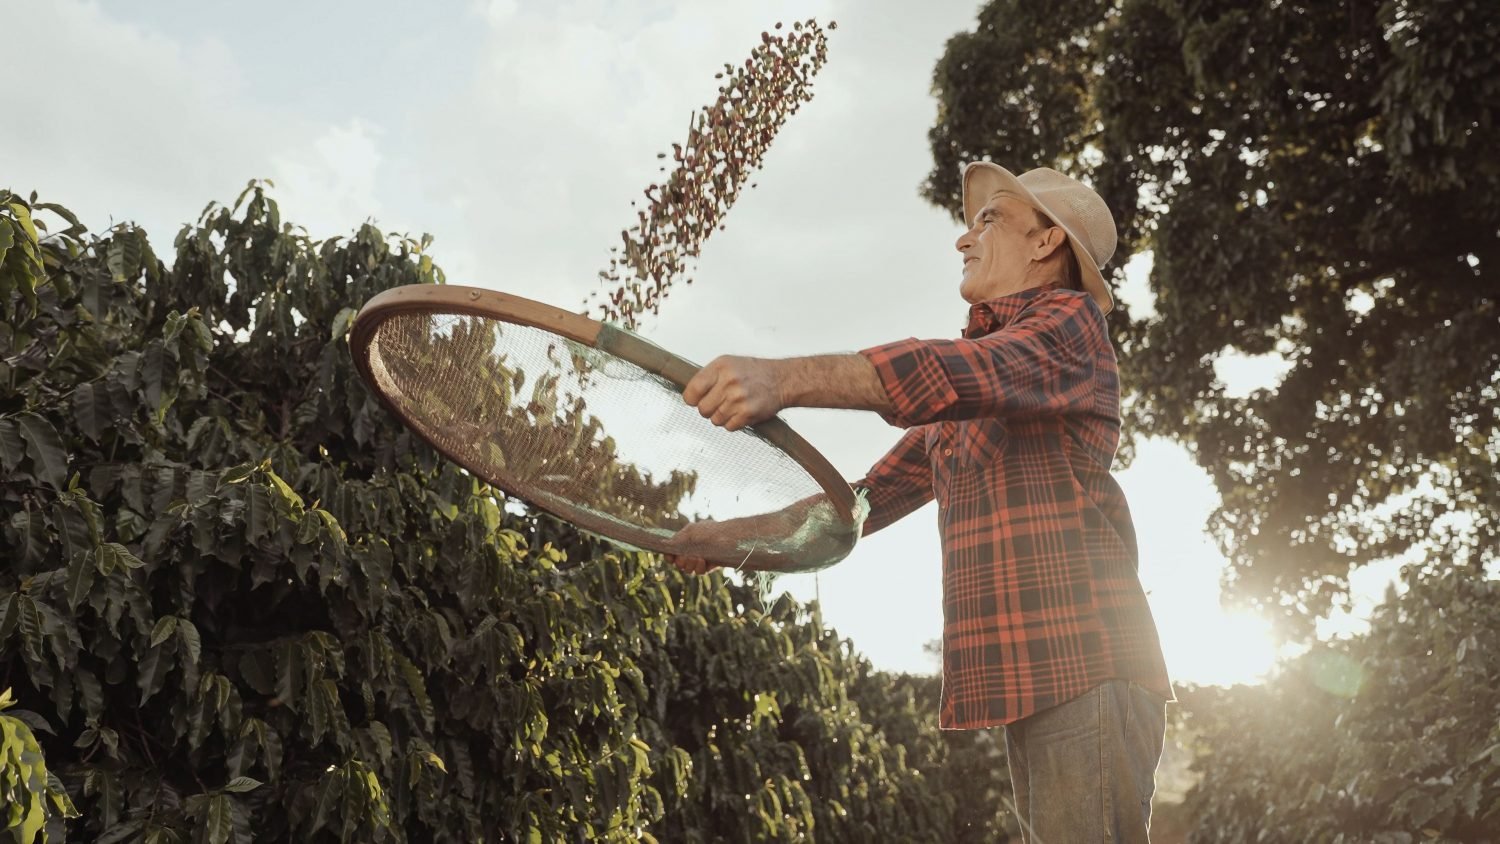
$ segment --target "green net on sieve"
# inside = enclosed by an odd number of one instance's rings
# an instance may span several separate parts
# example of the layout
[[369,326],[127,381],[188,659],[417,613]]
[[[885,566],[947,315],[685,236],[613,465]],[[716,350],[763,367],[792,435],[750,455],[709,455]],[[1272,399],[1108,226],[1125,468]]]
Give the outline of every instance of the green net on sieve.
[[728,432],[711,424],[683,401],[677,386],[629,361],[541,329],[483,317],[407,311],[387,317],[375,327],[369,346],[369,364],[376,386],[409,425],[442,452],[483,479],[583,529],[625,546],[696,556],[754,571],[812,571],[844,559],[855,543],[867,509],[862,500],[850,526],[802,464],[752,431]]

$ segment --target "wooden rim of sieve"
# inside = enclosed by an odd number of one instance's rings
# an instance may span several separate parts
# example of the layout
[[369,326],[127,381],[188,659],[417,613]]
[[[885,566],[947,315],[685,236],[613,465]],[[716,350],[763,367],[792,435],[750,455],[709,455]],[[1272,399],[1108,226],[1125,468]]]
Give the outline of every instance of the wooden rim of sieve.
[[[392,317],[408,313],[451,314],[481,317],[541,329],[618,357],[668,381],[681,391],[701,367],[626,331],[550,305],[498,291],[447,284],[417,284],[390,288],[371,298],[356,314],[348,338],[357,369],[366,385],[407,428],[449,459],[487,482],[567,521],[579,520],[511,489],[510,485],[428,439],[407,411],[381,389],[370,365],[371,342],[379,326]],[[826,458],[777,416],[748,429],[795,460],[827,494],[837,516],[848,529],[855,525],[856,497],[854,491]],[[609,525],[607,531],[595,522],[582,527],[642,547],[663,550],[661,536],[623,524]]]

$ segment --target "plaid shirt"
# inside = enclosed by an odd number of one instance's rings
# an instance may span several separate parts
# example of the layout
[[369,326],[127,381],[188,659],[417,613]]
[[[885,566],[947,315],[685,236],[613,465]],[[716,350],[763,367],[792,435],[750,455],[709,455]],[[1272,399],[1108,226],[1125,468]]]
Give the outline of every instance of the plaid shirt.
[[965,729],[1007,724],[1076,697],[1109,678],[1132,680],[1169,699],[1173,696],[1153,619],[1137,574],[1137,541],[1124,494],[1109,472],[1119,440],[1119,383],[1115,356],[1101,311],[1087,294],[1054,286],[1032,289],[974,305],[962,340],[905,340],[861,351],[876,368],[894,408],[887,421],[908,431],[856,486],[866,490],[871,508],[864,532],[873,533],[936,497],[942,541],[944,602],[942,728]]

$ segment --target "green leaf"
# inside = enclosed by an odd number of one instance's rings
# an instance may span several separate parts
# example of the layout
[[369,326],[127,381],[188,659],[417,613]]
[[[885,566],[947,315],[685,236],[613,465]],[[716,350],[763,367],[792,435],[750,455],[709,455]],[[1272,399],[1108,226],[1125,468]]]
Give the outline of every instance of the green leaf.
[[141,702],[142,706],[164,686],[165,679],[171,668],[171,658],[165,647],[157,646],[148,649],[145,655],[138,662],[137,684],[142,693]]
[[276,696],[284,706],[297,712],[303,664],[303,651],[301,646],[294,642],[283,642],[276,652]]
[[113,422],[113,413],[105,391],[96,383],[86,383],[78,386],[72,394],[71,403],[74,413],[74,419],[79,429],[92,441],[96,443],[101,441],[105,432]]
[[66,818],[76,818],[81,816],[76,808],[61,781],[56,775],[49,771],[47,775],[47,788],[49,797],[60,814]]
[[153,629],[150,639],[150,645],[153,647],[158,646],[172,636],[177,626],[178,618],[175,616],[166,616],[159,619]]
[[416,665],[404,656],[397,654],[395,658],[399,670],[407,688],[417,704],[421,713],[424,722],[429,730],[434,729],[434,708],[428,693],[424,677]]
[[96,563],[92,554],[80,553],[72,556],[68,566],[65,581],[65,591],[69,609],[75,610],[88,599],[89,593],[95,581]]
[[99,572],[107,576],[117,568],[130,569],[136,569],[144,566],[144,562],[129,551],[126,547],[119,543],[110,542],[99,546],[95,549],[94,556]]
[[142,237],[136,232],[131,230],[117,229],[109,241],[106,256],[106,264],[115,282],[124,282],[138,275],[142,266]]
[[275,694],[276,688],[276,673],[273,654],[264,649],[254,649],[241,654],[238,663],[239,671],[247,684],[258,693],[267,696]]
[[34,663],[42,661],[42,647],[44,643],[44,633],[40,614],[34,601],[26,595],[21,595],[15,607],[19,618],[19,629],[22,636],[23,647]]
[[75,236],[85,233],[87,229],[73,212],[60,204],[48,202],[42,202],[33,204],[33,209],[50,211],[61,217],[69,223],[70,227],[57,234],[64,236]]
[[38,241],[38,233],[27,205],[19,201],[9,201],[7,206],[15,216],[21,226],[26,238],[33,242]]
[[97,513],[85,503],[85,499],[69,498],[57,502],[51,509],[52,520],[57,530],[57,535],[62,540],[63,552],[69,560],[75,555],[96,553],[100,547],[98,543],[99,530],[97,524]]
[[118,543],[110,542],[105,545],[114,549],[121,565],[128,569],[136,569],[141,568],[145,565],[144,561],[130,552],[128,548]]
[[162,336],[163,344],[170,348],[174,346],[174,342],[180,334],[187,321],[186,317],[178,311],[174,310],[168,313]]
[[199,661],[201,653],[201,641],[199,631],[191,621],[185,618],[179,618],[176,627],[176,632],[186,648],[189,664],[196,665]]
[[217,423],[216,417],[210,416],[201,416],[194,421],[189,428],[186,438],[186,444],[189,449],[198,449],[200,440],[204,433]]
[[161,343],[153,342],[144,349],[139,370],[143,394],[148,408],[155,412],[164,408],[164,401],[168,396],[168,383],[165,376],[165,353]]
[[19,425],[16,419],[12,417],[0,418],[0,465],[7,473],[16,471],[25,455],[25,442],[22,437]]
[[327,510],[319,508],[312,511],[310,513],[322,521],[329,533],[341,544],[347,543],[347,536],[341,525],[334,515]]
[[97,722],[104,712],[104,705],[102,684],[94,673],[86,669],[81,668],[75,671],[76,687],[82,699],[85,717],[88,722]]
[[210,798],[204,821],[208,832],[208,839],[211,844],[227,844],[233,835],[232,806],[230,798],[224,794],[217,794]]
[[389,731],[381,721],[372,721],[365,730],[374,744],[375,754],[375,759],[382,763],[389,761],[392,753],[392,739]]
[[223,790],[227,792],[236,793],[242,793],[251,791],[261,786],[262,782],[247,776],[240,776],[234,778],[224,786]]
[[[19,602],[22,596],[19,592],[13,592],[6,601],[4,607],[0,609],[0,644],[3,644],[17,627],[19,622]],[[7,697],[10,689],[6,689]]]
[[258,732],[259,742],[262,749],[262,759],[270,780],[276,781],[283,757],[283,745],[279,734],[274,728],[264,727],[263,732]]
[[304,505],[302,498],[284,481],[273,471],[267,470],[265,474],[285,504],[290,508],[300,508]]
[[15,552],[20,562],[25,565],[34,566],[43,562],[48,554],[50,539],[42,514],[35,510],[16,511],[11,517],[10,526],[17,546]]
[[25,724],[34,732],[40,732],[55,736],[56,732],[48,722],[38,713],[26,710],[12,709],[8,717],[13,717]]
[[252,484],[246,487],[245,508],[245,536],[247,541],[253,544],[270,532],[272,525],[272,503],[267,486],[260,484]]
[[14,830],[13,834],[18,844],[32,844],[46,823],[46,812],[41,800],[41,795],[33,792],[27,802],[27,808],[22,810],[20,804],[12,807],[12,815],[20,815],[19,827]]
[[140,834],[145,823],[144,819],[135,819],[118,823],[108,828],[106,832],[97,839],[95,844],[121,844],[128,841],[144,841]]
[[60,491],[65,490],[67,485],[67,456],[61,439],[50,421],[34,413],[24,412],[15,417],[40,480]]
[[240,736],[229,749],[225,758],[226,769],[231,775],[236,777],[253,763],[255,743],[253,737],[247,734],[248,722]]
[[202,503],[216,491],[218,484],[218,478],[211,472],[194,470],[190,474],[186,486],[187,502],[196,505]]
[[254,464],[241,464],[241,465],[229,468],[223,474],[220,481],[222,485],[231,485],[243,482],[256,472],[258,467]]
[[340,310],[333,319],[332,323],[331,340],[337,340],[343,337],[348,331],[352,324],[354,316],[357,315],[357,309],[350,307],[345,307]]

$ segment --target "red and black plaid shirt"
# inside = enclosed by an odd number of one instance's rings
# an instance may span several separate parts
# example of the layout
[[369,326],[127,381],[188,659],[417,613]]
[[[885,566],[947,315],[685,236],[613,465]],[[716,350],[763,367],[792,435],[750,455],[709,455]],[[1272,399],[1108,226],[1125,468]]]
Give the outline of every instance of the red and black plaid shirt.
[[1119,384],[1116,360],[1101,311],[1087,294],[1051,285],[973,305],[962,340],[899,341],[861,351],[875,366],[894,408],[886,421],[909,430],[855,487],[866,489],[871,510],[863,532],[873,533],[936,497],[944,557],[943,688],[940,725],[955,730],[1010,723],[1078,696],[1110,677],[1132,680],[1169,699],[1173,696],[1153,619],[1137,574],[1137,542],[1125,496],[1109,472],[1120,437]]

